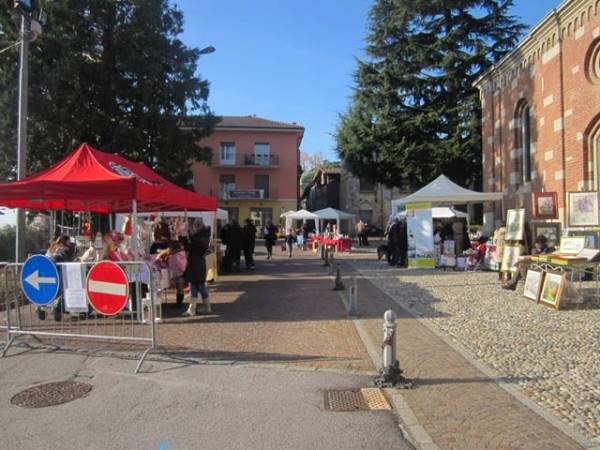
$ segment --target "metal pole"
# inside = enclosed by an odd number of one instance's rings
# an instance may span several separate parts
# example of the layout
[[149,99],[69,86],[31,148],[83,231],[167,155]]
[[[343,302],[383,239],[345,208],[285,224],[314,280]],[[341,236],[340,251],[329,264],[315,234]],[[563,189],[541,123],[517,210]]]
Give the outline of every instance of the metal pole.
[[[23,15],[21,18],[21,44],[20,63],[19,86],[18,130],[17,155],[17,179],[20,180],[26,177],[27,169],[27,130],[28,108],[28,62],[29,44],[30,24]],[[22,262],[25,258],[25,209],[19,208],[16,215],[16,262]]]
[[139,260],[138,250],[137,229],[137,203],[136,199],[133,199],[132,204],[132,212],[131,223],[132,235],[131,237],[132,249],[134,256],[135,261]]

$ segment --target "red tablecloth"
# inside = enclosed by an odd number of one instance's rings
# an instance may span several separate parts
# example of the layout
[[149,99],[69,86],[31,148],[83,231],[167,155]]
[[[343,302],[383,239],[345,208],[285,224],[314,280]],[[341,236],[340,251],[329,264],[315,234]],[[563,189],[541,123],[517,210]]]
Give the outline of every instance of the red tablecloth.
[[323,236],[313,236],[313,240],[319,241],[323,245],[335,246],[336,251],[341,252],[345,251],[351,253],[352,243],[352,238],[327,238]]

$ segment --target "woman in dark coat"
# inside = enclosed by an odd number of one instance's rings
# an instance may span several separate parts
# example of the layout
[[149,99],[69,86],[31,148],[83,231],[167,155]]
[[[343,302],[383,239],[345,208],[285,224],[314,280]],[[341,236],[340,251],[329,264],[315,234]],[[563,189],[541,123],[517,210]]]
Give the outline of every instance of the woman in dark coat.
[[253,270],[255,269],[255,265],[253,256],[255,247],[256,232],[256,228],[250,219],[245,219],[245,224],[242,229],[243,241],[243,249],[246,267],[248,269]]
[[276,233],[277,233],[277,229],[269,220],[263,232],[265,241],[265,245],[267,250],[267,260],[272,259],[272,249],[276,242],[277,238]]
[[194,224],[194,232],[191,236],[185,250],[189,251],[187,267],[184,276],[186,281],[190,282],[190,287],[191,295],[189,309],[183,314],[192,316],[196,315],[196,305],[199,292],[205,305],[205,311],[211,313],[211,307],[209,299],[209,294],[205,284],[207,271],[205,257],[209,247],[209,238],[203,230]]

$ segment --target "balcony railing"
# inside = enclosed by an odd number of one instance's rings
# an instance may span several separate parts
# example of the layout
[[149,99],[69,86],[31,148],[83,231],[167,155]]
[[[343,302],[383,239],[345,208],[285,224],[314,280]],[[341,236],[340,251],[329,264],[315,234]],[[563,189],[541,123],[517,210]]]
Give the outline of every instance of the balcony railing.
[[234,188],[224,188],[219,191],[219,199],[224,200],[261,200],[266,199],[275,198],[275,194],[273,189],[266,190],[262,189]]
[[279,165],[279,160],[278,155],[274,154],[267,155],[245,154],[243,160],[245,166],[260,166],[273,167]]

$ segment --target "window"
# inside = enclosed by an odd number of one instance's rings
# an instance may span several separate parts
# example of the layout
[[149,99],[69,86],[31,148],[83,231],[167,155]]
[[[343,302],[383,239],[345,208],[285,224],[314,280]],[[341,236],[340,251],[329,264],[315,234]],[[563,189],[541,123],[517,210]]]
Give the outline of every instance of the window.
[[531,182],[532,167],[531,158],[531,143],[532,139],[531,120],[531,110],[528,104],[522,100],[518,105],[515,116],[516,121],[518,125],[515,129],[516,131],[516,145],[520,153],[512,158],[515,158],[516,184],[521,185]]
[[265,226],[268,221],[273,221],[273,208],[250,208],[250,219],[254,224],[259,229]]
[[586,76],[589,82],[596,84],[600,84],[600,39],[596,39],[589,48],[587,52],[585,60],[586,66]]
[[600,172],[600,126],[594,134],[591,142],[593,154],[594,162],[594,178],[595,190],[600,190],[599,185],[600,187],[600,176],[599,178]]
[[220,176],[220,191],[221,195],[220,198],[225,199],[229,198],[229,192],[235,189],[235,175],[225,174]]
[[270,162],[270,143],[254,143],[254,155],[253,153],[254,160],[255,165],[264,165],[268,166]]
[[374,183],[364,178],[360,178],[359,181],[359,188],[360,192],[371,192],[375,190],[374,187]]
[[521,138],[522,158],[522,165],[523,183],[531,182],[531,145],[530,122],[530,110],[529,106],[524,106],[521,115]]
[[220,156],[219,163],[222,165],[235,165],[235,154],[236,152],[235,143],[229,142],[222,142],[220,145]]
[[230,220],[235,219],[239,221],[239,208],[237,207],[229,207],[219,206],[221,210],[222,209],[228,212],[228,219]]
[[269,176],[267,175],[262,175],[256,174],[254,177],[254,185],[255,189],[259,189],[263,190],[263,198],[269,198]]

